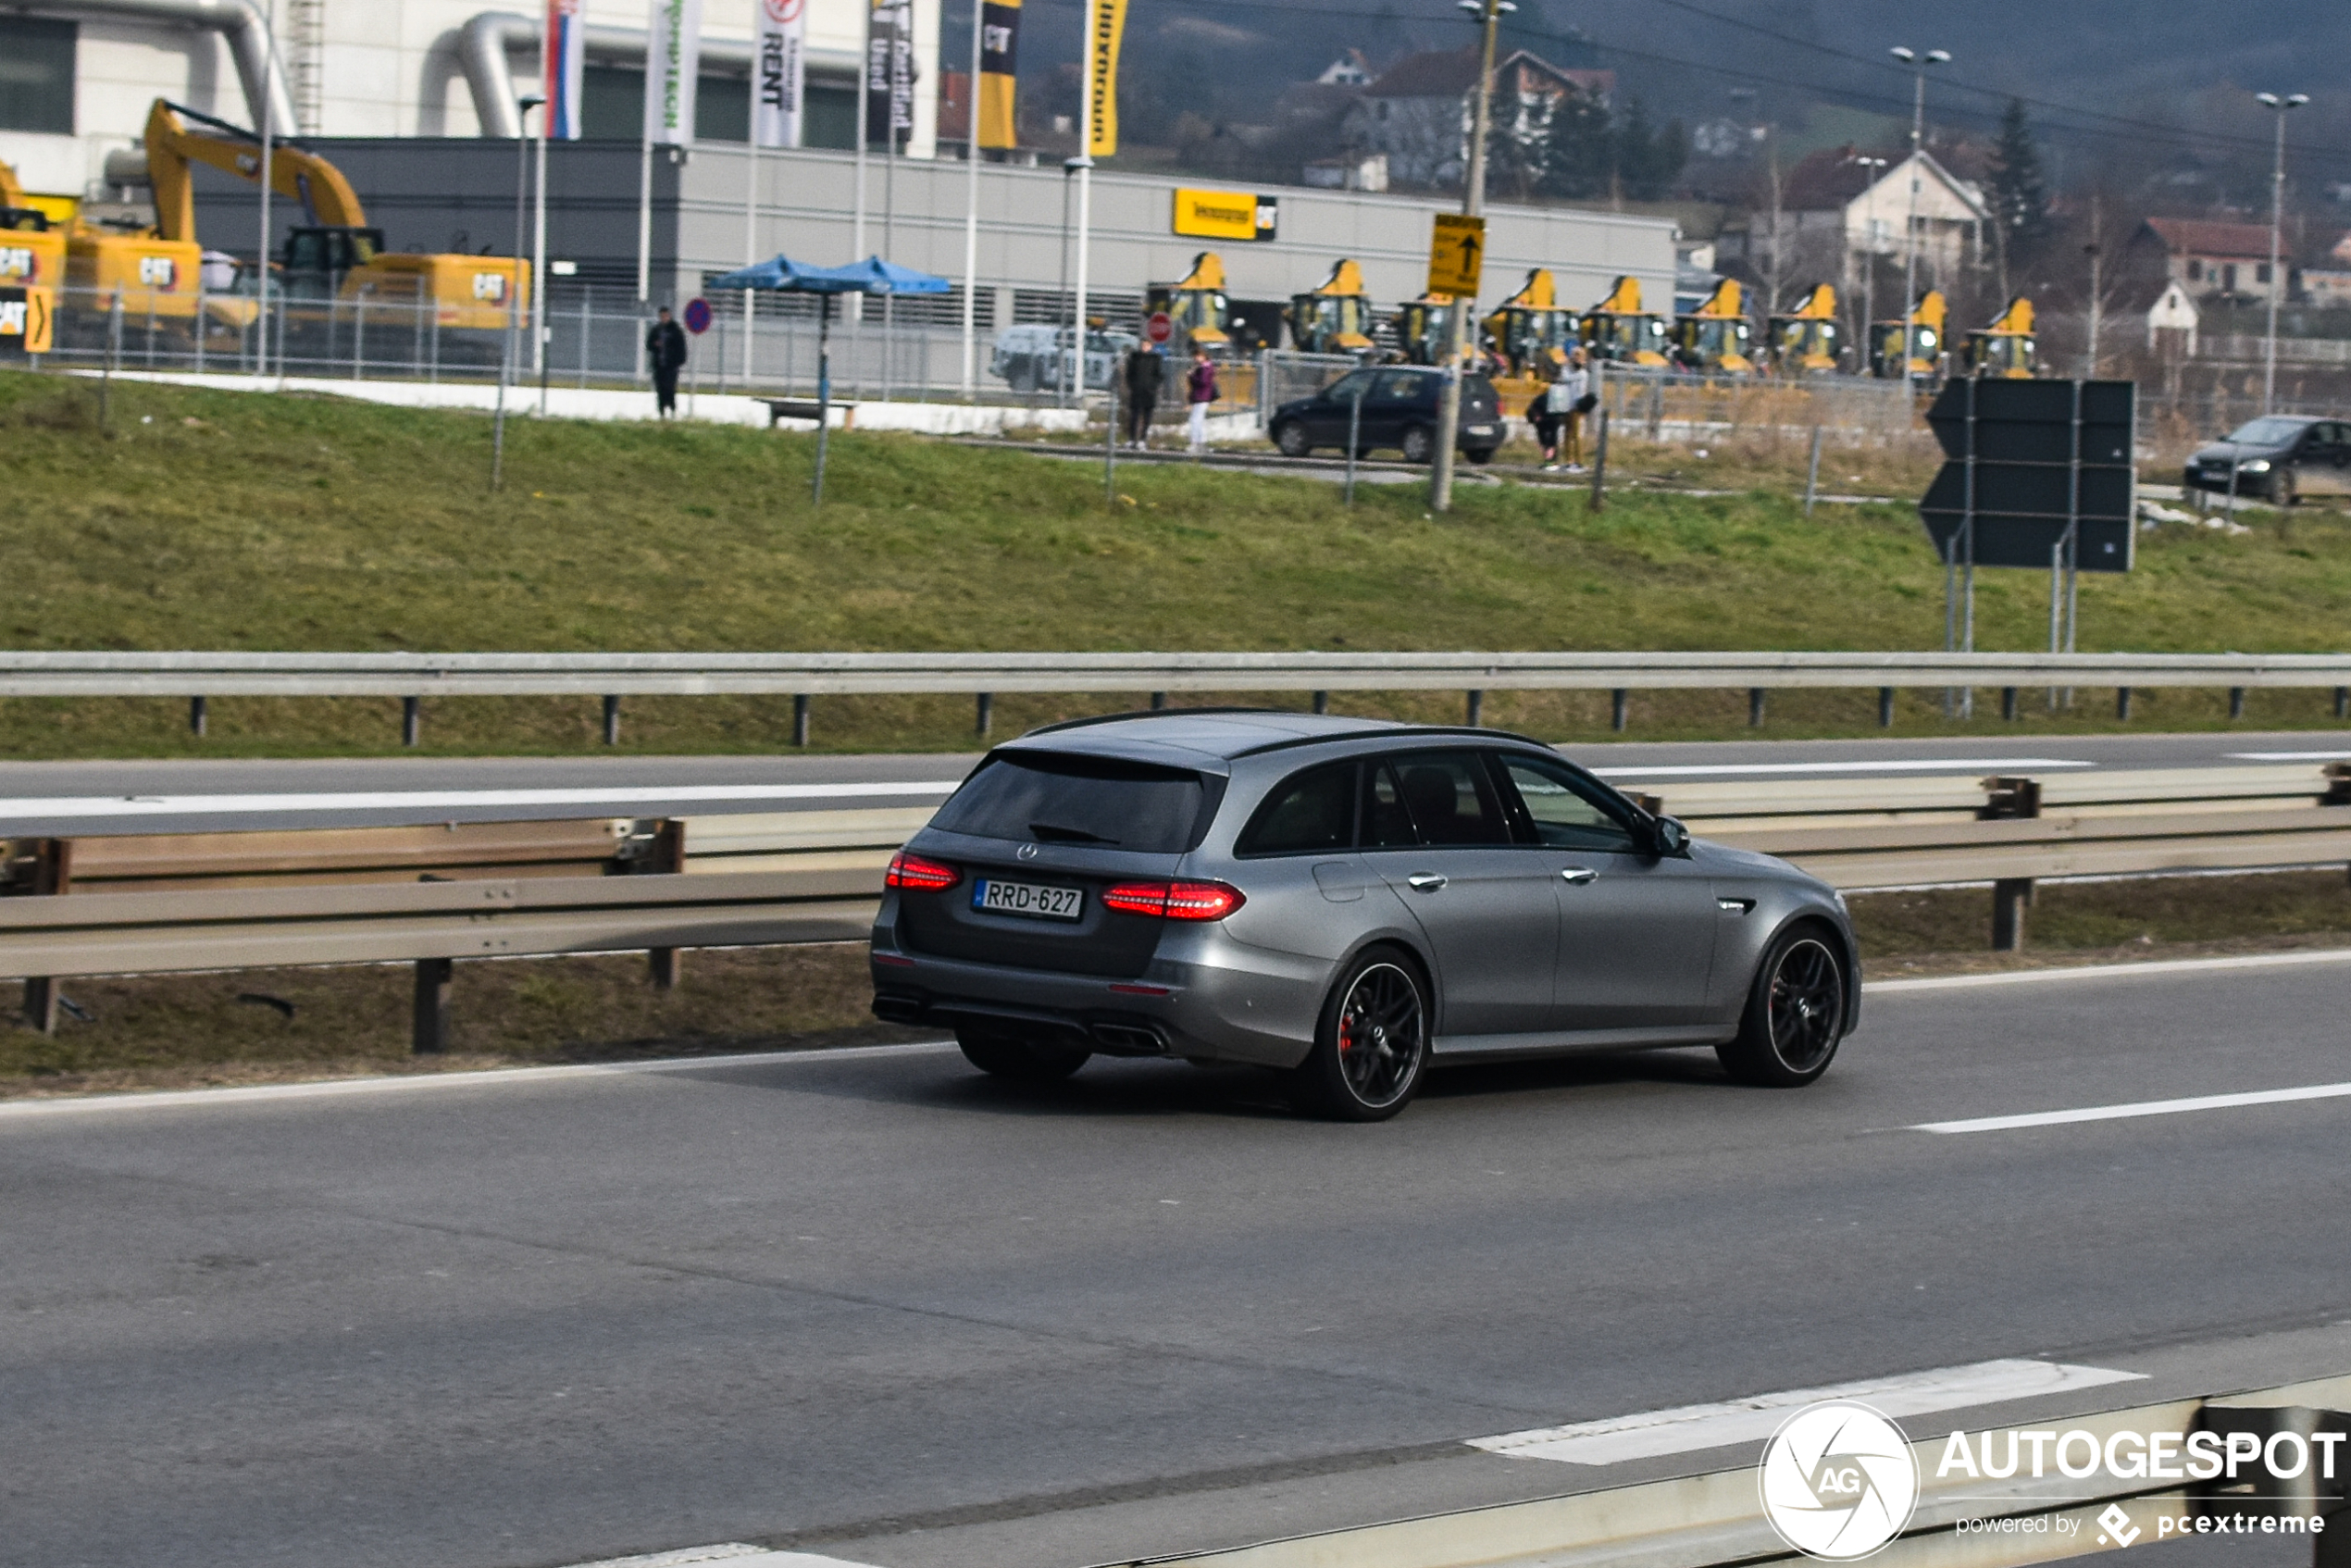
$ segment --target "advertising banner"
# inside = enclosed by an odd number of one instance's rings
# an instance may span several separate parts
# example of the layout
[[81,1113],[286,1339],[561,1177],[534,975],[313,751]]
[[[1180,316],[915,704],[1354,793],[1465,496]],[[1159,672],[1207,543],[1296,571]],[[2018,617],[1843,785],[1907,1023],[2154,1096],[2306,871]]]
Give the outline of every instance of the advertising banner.
[[803,144],[803,103],[805,81],[805,40],[808,0],[757,0],[753,140],[757,147],[797,148]]
[[912,0],[875,0],[870,8],[865,59],[866,118],[865,132],[867,143],[896,148],[914,127],[914,95],[917,79],[914,56],[914,23]]
[[653,0],[650,12],[644,110],[645,138],[655,145],[687,145],[694,139],[701,0]]
[[1009,149],[1018,145],[1016,120],[1016,76],[1021,0],[989,0],[983,6],[981,70],[976,97],[979,146],[984,148]]
[[1087,154],[1098,159],[1116,154],[1118,143],[1118,122],[1116,100],[1117,72],[1127,0],[1088,0],[1088,55],[1087,66],[1091,81],[1091,118],[1087,128]]

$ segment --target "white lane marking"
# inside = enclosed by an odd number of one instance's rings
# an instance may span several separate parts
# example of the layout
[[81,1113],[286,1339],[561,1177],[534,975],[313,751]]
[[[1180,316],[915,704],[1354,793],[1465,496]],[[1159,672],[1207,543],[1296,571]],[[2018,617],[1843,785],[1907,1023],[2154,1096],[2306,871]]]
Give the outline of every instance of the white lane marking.
[[905,796],[944,796],[959,787],[961,780],[807,784],[475,790],[299,793],[205,794],[106,797],[46,797],[0,798],[0,818],[93,818],[233,814],[269,814],[618,804],[649,802],[704,803],[841,799]]
[[2351,949],[2327,950],[2059,967],[1864,982],[1864,996],[2080,980],[2147,977],[2202,972],[2351,963]]
[[2351,1097],[2351,1083],[2335,1083],[2271,1090],[2252,1091],[1913,1125],[1909,1129],[1947,1135],[2025,1128],[2339,1098]]
[[0,1122],[105,1112],[239,1105],[265,1101],[322,1099],[554,1082],[581,1077],[654,1075],[711,1069],[940,1052],[955,1049],[952,1040],[744,1053],[603,1064],[581,1064],[333,1079],[314,1082],[239,1086],[172,1091],[138,1091],[75,1097],[0,1101]]
[[873,1568],[873,1565],[816,1554],[768,1550],[742,1543],[721,1543],[714,1545],[576,1564],[571,1568],[689,1568],[703,1562],[726,1562],[729,1568]]
[[2330,751],[2296,751],[2239,752],[2225,753],[2231,759],[2270,762],[2318,761],[2351,759],[2351,751],[2333,750]]
[[1849,774],[1996,771],[2027,768],[2095,768],[2100,765],[2085,761],[2034,757],[1993,758],[1934,758],[1833,762],[1599,766],[1591,771],[1608,778],[1723,777],[1813,773]]
[[1600,1465],[1766,1440],[1794,1409],[1824,1400],[1847,1399],[1865,1402],[1891,1416],[1934,1412],[2143,1379],[2144,1374],[2033,1360],[2007,1359],[1827,1387],[1794,1389],[1469,1440],[1471,1446],[1507,1457],[1540,1459],[1576,1464]]
[[715,1545],[574,1564],[571,1568],[689,1568],[703,1562],[724,1562],[731,1568],[875,1568],[871,1565],[817,1554],[767,1550],[742,1543],[720,1543]]

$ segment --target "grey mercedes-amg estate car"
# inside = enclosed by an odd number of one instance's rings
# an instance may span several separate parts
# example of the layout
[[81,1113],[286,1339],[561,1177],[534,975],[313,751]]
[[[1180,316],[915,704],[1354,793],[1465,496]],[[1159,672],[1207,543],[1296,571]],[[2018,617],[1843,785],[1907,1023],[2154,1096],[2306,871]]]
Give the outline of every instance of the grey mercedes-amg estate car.
[[871,947],[877,1015],[894,1022],[950,1026],[976,1066],[1015,1078],[1059,1078],[1097,1052],[1254,1064],[1286,1071],[1302,1105],[1342,1119],[1376,1120],[1402,1109],[1433,1063],[1601,1049],[1712,1045],[1732,1076],[1755,1085],[1802,1086],[1822,1074],[1859,1014],[1860,977],[1849,922],[1835,890],[1780,860],[1691,838],[1536,741],[1508,734],[1274,712],[1177,711],[1059,724],[994,749],[891,864]]

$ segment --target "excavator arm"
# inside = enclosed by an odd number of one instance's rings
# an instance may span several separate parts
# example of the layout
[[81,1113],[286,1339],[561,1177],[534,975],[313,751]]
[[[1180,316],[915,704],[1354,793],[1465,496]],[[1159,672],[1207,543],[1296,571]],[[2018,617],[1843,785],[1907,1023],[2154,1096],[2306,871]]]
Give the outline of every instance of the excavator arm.
[[[196,238],[191,165],[201,163],[257,184],[261,177],[261,138],[238,127],[158,98],[152,106],[145,131],[145,150],[155,205],[157,236],[168,240],[193,241]],[[281,138],[271,139],[269,180],[275,193],[302,202],[314,223],[331,228],[366,228],[365,211],[348,180],[330,162]]]
[[26,195],[11,166],[5,161],[0,161],[0,207],[21,208],[29,205]]

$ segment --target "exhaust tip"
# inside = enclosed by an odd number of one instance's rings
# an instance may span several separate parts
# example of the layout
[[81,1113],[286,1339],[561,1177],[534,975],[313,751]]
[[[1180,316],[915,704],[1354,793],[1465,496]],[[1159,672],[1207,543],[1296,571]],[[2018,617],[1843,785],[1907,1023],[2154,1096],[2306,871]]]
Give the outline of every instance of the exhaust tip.
[[902,1024],[919,1024],[927,1012],[927,1004],[919,998],[902,996],[877,995],[870,1009],[876,1016],[887,1022]]

